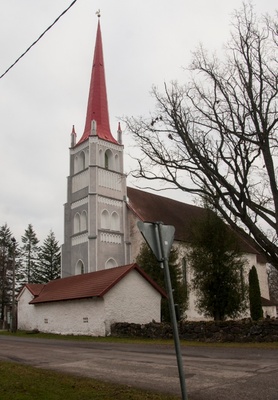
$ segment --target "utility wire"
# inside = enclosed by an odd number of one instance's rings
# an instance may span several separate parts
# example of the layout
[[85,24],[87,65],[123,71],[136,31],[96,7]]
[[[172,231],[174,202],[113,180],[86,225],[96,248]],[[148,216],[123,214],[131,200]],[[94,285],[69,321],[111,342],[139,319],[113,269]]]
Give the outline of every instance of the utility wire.
[[62,12],[48,28],[42,33],[34,43],[30,45],[24,53],[7,69],[0,77],[0,79],[4,77],[18,62],[21,58],[23,58],[30,49],[44,36],[46,32],[50,30],[58,21],[77,1],[78,0],[74,0],[69,6],[69,7]]

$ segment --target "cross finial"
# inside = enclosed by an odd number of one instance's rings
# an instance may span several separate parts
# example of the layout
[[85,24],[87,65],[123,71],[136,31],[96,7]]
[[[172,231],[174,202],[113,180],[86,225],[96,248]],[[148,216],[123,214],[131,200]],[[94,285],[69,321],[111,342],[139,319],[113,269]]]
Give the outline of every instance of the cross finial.
[[99,19],[101,15],[100,10],[99,8],[96,12],[96,14],[98,17]]

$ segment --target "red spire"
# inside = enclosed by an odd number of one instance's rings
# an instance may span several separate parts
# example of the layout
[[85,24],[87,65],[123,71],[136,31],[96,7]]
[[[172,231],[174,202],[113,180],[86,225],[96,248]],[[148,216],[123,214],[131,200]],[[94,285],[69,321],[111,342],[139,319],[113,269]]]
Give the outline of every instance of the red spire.
[[88,139],[91,133],[91,124],[92,120],[96,120],[96,132],[98,137],[105,140],[115,143],[117,142],[112,135],[110,129],[108,107],[106,88],[105,77],[104,62],[103,58],[102,41],[100,23],[98,20],[98,24],[93,62],[88,102],[86,119],[84,132],[81,138],[77,144],[79,144]]

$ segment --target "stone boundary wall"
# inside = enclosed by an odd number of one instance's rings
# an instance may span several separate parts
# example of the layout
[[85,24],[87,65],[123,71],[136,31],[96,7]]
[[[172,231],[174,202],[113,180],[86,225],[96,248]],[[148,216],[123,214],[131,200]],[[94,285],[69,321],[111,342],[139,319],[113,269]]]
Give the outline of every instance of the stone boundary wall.
[[[215,322],[214,321],[204,322],[206,321],[194,322],[186,321],[178,323],[180,338],[191,341],[214,342],[278,342],[278,319],[267,319],[256,322],[246,319],[247,320]],[[170,325],[165,323],[157,323],[153,322],[145,325],[124,323],[116,323],[111,326],[111,336],[118,337],[135,337],[167,339],[173,338],[172,330]]]

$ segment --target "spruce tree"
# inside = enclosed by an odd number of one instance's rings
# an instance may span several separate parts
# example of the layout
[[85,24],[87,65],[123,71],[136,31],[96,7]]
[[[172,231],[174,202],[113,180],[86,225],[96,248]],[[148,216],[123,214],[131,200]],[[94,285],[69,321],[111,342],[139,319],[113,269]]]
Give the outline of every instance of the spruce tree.
[[258,277],[257,271],[254,265],[252,268],[250,269],[248,279],[249,277],[249,292],[250,312],[251,318],[255,321],[256,321],[263,317],[263,312],[262,308],[261,295]]
[[246,306],[245,298],[246,294],[246,288],[243,279],[243,273],[244,261],[238,248],[236,237],[231,230],[209,207],[205,206],[206,211],[203,219],[196,223],[192,229],[192,236],[191,249],[189,253],[189,259],[193,274],[192,285],[196,291],[197,299],[196,305],[198,310],[208,317],[218,320],[223,320],[228,317],[233,318],[237,317],[245,310]]
[[[179,307],[181,315],[185,311],[187,304],[187,298],[186,287],[182,281],[182,274],[181,269],[177,262],[178,258],[178,253],[176,248],[172,248],[168,259],[170,273],[173,292],[174,301]],[[137,264],[161,287],[165,290],[164,269],[160,265],[155,256],[146,243],[143,243],[141,247],[140,251],[136,259]],[[168,299],[162,299],[161,308],[161,320],[163,321],[170,322],[170,315],[168,303]]]
[[4,321],[5,317],[5,307],[11,305],[12,299],[13,271],[13,257],[16,250],[17,244],[13,240],[12,233],[9,227],[5,224],[0,227],[0,308],[0,320]]
[[18,279],[21,284],[30,283],[37,283],[35,278],[36,274],[36,270],[38,266],[38,259],[39,247],[38,245],[39,241],[31,223],[30,223],[25,231],[25,234],[21,238],[22,242],[21,251],[21,258],[22,264],[19,271]]
[[61,268],[61,256],[60,247],[58,243],[52,230],[51,230],[49,234],[44,241],[40,249],[39,254],[39,262],[38,267],[36,271],[36,283],[46,283],[53,280],[60,278]]

